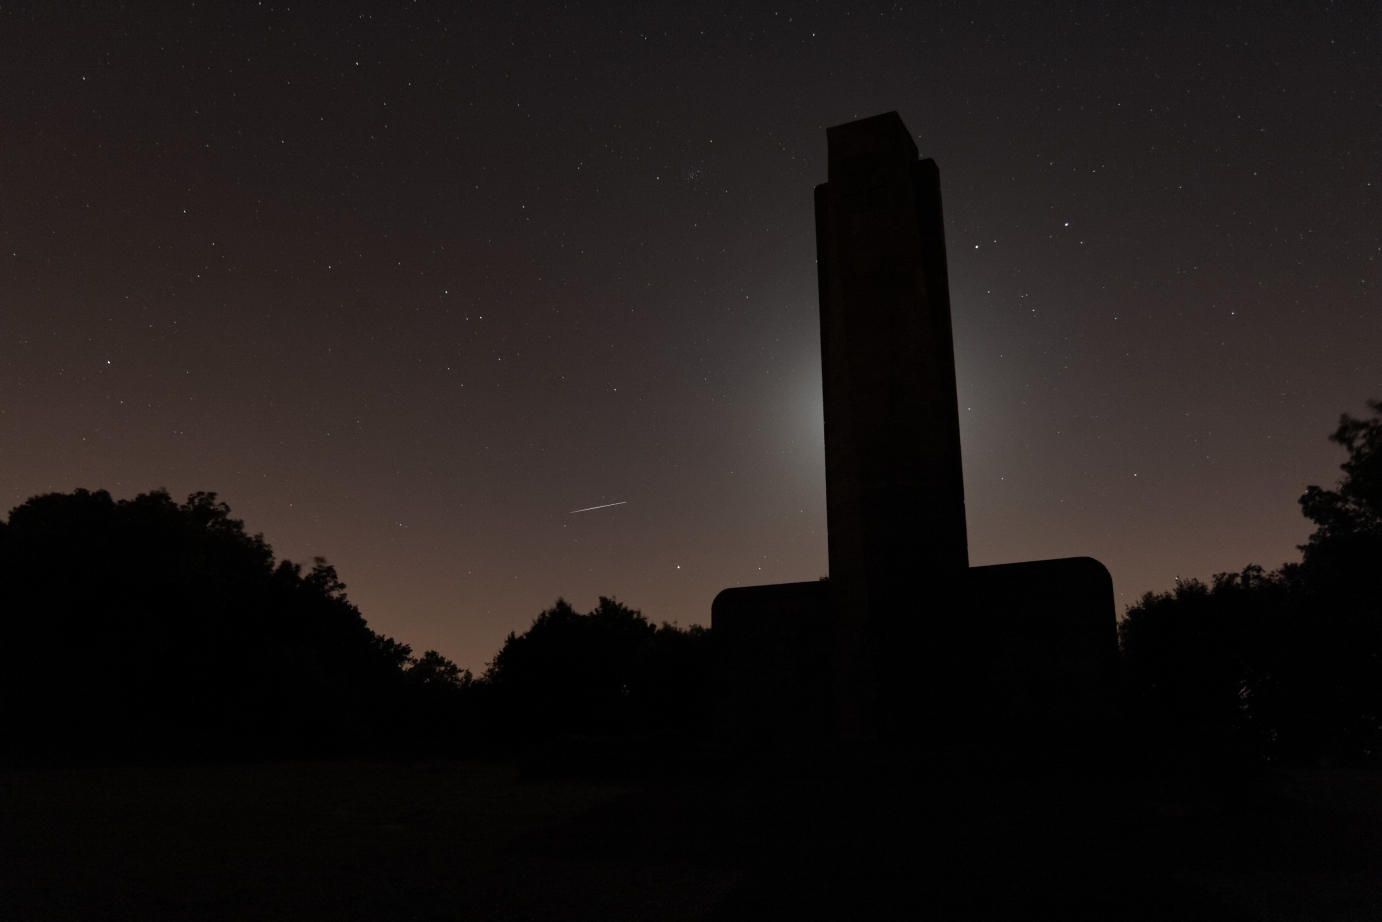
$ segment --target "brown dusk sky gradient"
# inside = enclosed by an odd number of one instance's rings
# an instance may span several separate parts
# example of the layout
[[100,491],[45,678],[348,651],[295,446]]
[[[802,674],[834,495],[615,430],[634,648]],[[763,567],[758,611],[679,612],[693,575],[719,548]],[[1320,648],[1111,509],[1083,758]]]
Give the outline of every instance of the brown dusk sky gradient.
[[711,598],[725,586],[812,579],[827,572],[812,187],[825,179],[825,126],[895,108],[942,170],[973,564],[1090,554],[1109,565],[1121,606],[1184,577],[1292,559],[1309,530],[1295,502],[1308,483],[1333,483],[1343,453],[1325,440],[1340,415],[1382,395],[1382,10],[1375,3],[555,4],[196,3],[116,11],[112,4],[19,3],[0,6],[0,497],[6,509],[47,490],[215,491],[284,557],[330,559],[374,628],[475,669],[560,594],[584,609],[610,593],[658,620],[707,623]]

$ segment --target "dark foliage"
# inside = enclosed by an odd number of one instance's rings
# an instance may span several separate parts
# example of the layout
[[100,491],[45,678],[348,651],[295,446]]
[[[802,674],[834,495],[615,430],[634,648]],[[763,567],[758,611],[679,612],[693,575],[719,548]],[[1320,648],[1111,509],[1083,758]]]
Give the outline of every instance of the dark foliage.
[[1219,574],[1209,586],[1194,580],[1180,584],[1172,593],[1148,594],[1130,609],[1120,627],[1121,644],[1132,684],[1135,710],[1145,724],[1163,731],[1229,733],[1249,741],[1267,755],[1297,761],[1382,755],[1382,402],[1372,402],[1370,420],[1344,416],[1331,438],[1350,453],[1335,491],[1310,486],[1300,500],[1304,514],[1318,526],[1302,549],[1303,560],[1270,573],[1250,566],[1240,574]]
[[709,631],[696,625],[688,630],[666,624],[654,626],[640,612],[603,596],[594,610],[582,615],[563,599],[541,614],[525,634],[510,634],[483,678],[494,725],[500,736],[512,742],[538,740],[562,734],[621,735],[661,731],[704,732],[709,722]]
[[1125,662],[1138,692],[1138,710],[1143,719],[1162,731],[1228,729],[1240,734],[1247,732],[1263,682],[1272,678],[1260,668],[1268,652],[1260,647],[1262,639],[1280,630],[1289,602],[1290,583],[1279,573],[1265,573],[1261,567],[1249,566],[1241,573],[1218,573],[1209,585],[1194,579],[1179,582],[1172,592],[1145,595],[1128,612],[1120,627],[1120,641]]
[[1351,542],[1382,538],[1382,401],[1370,401],[1369,406],[1373,411],[1372,419],[1361,420],[1344,414],[1331,440],[1343,446],[1349,453],[1349,458],[1341,465],[1344,475],[1335,491],[1326,491],[1317,486],[1310,486],[1300,500],[1305,515],[1318,526],[1305,548],[1307,562],[1312,557],[1333,552],[1336,542]]
[[251,536],[212,493],[195,493],[181,506],[162,491],[116,502],[106,491],[37,496],[13,510],[0,529],[0,744],[11,754],[58,752],[76,756],[122,754],[199,756],[322,753],[385,743],[408,744],[448,735],[457,717],[459,693],[470,679],[433,651],[416,660],[407,646],[373,633],[347,597],[334,569],[319,558],[309,570],[287,560],[276,563],[271,549],[260,535]]

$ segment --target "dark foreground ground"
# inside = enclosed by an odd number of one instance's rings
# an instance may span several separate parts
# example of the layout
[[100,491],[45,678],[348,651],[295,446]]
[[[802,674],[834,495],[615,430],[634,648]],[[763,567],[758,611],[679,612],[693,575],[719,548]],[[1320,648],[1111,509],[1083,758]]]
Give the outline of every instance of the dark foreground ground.
[[703,919],[885,919],[1382,920],[1382,774],[1336,770],[1262,772],[1252,781],[1227,773],[1180,772],[1172,763],[1132,773],[1055,769],[1037,780],[1015,766],[993,774],[919,783],[913,768],[717,772],[623,783],[573,780],[521,780],[517,765],[482,761],[407,763],[342,761],[269,765],[24,770],[0,773],[0,919],[682,920]]

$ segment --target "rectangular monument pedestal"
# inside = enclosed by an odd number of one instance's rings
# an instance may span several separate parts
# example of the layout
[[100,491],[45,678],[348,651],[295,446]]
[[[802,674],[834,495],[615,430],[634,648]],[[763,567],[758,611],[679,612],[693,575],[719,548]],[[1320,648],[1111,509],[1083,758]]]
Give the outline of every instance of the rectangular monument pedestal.
[[[1115,605],[1111,578],[1097,559],[1081,557],[970,568],[960,610],[950,614],[967,628],[958,640],[974,652],[967,660],[973,671],[934,704],[970,727],[975,739],[1003,740],[1020,748],[1093,744],[1115,733],[1120,720]],[[836,626],[831,613],[829,580],[729,589],[718,594],[712,606],[712,634],[716,657],[715,683],[717,735],[730,743],[792,744],[833,739],[840,735],[832,708],[851,674],[839,668],[833,653]],[[923,743],[931,728],[917,725],[915,735]]]
[[992,731],[1013,741],[1039,745],[1084,745],[1097,742],[1117,731],[1121,718],[1115,597],[1108,569],[1091,557],[1078,557],[977,567],[969,570],[970,614],[974,627],[972,639],[983,652],[984,673],[980,680],[987,688],[987,720]]
[[831,738],[831,626],[828,580],[728,589],[719,593],[712,604],[712,640],[715,662],[714,687],[717,737],[742,743],[787,744]]

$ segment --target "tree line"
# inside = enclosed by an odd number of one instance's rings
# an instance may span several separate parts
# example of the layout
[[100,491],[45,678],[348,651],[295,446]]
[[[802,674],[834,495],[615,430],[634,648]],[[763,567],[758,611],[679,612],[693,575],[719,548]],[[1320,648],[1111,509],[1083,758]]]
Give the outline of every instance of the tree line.
[[1349,453],[1335,490],[1311,485],[1299,500],[1303,513],[1316,527],[1303,547],[1301,560],[1270,571],[1255,565],[1215,576],[1207,583],[1192,578],[1163,593],[1147,593],[1125,613],[1119,630],[1132,719],[1139,729],[1160,736],[1210,735],[1231,739],[1264,757],[1298,763],[1372,759],[1382,754],[1382,402],[1370,402],[1371,418],[1343,416],[1331,439]]
[[371,630],[333,568],[320,558],[309,567],[276,557],[262,535],[250,535],[214,493],[196,492],[181,504],[161,490],[118,501],[107,492],[80,490],[35,496],[0,521],[0,757],[276,757],[376,751],[435,752],[514,743],[556,733],[627,734],[670,728],[697,734],[706,730],[709,712],[709,632],[650,623],[641,613],[606,597],[587,615],[560,600],[521,635],[511,634],[482,677],[476,678],[432,649],[416,657],[409,646]]
[[[214,493],[194,493],[182,504],[160,490],[117,502],[105,491],[36,495],[0,522],[0,757],[270,757],[362,752],[450,752],[489,746],[515,746],[559,736],[709,735],[712,703],[710,630],[656,623],[610,597],[583,614],[561,598],[523,633],[511,633],[479,678],[431,650],[416,656],[409,646],[371,630],[332,567],[319,558],[309,567],[277,558],[262,535],[250,535]],[[1292,761],[1367,759],[1382,752],[1382,402],[1374,402],[1370,419],[1344,416],[1331,438],[1349,453],[1336,489],[1310,486],[1299,502],[1315,527],[1298,561],[1269,572],[1256,565],[1144,596],[1126,612],[1119,629],[1129,724],[1136,732],[1166,739],[1210,735],[1237,741],[1264,757]]]

